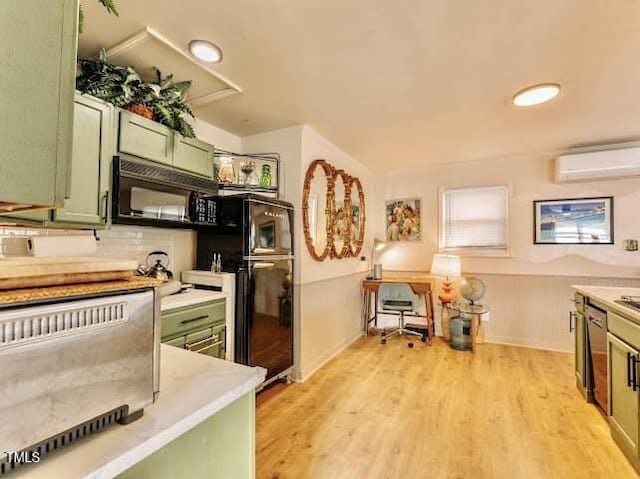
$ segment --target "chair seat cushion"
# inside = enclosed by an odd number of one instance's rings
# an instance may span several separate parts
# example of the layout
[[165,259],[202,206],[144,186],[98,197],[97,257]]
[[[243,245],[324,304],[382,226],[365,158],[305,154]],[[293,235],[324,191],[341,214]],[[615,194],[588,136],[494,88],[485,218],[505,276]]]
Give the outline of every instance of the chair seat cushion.
[[401,311],[412,311],[413,307],[412,301],[394,300],[386,300],[382,302],[383,309]]

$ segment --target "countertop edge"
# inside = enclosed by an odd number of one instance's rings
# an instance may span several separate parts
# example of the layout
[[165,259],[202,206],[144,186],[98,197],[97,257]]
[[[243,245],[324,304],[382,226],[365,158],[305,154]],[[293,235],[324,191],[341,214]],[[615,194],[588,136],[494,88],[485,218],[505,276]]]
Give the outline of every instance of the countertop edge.
[[239,398],[253,390],[265,380],[267,371],[260,367],[254,367],[255,374],[250,377],[240,385],[179,421],[134,448],[129,450],[122,455],[94,471],[84,476],[85,479],[110,479],[126,471],[180,436],[216,414]]
[[640,313],[625,307],[599,294],[597,290],[607,290],[619,292],[626,289],[631,290],[635,293],[640,292],[640,288],[609,286],[572,285],[571,288],[580,293],[588,297],[592,297],[605,305],[616,313],[633,322],[640,325]]

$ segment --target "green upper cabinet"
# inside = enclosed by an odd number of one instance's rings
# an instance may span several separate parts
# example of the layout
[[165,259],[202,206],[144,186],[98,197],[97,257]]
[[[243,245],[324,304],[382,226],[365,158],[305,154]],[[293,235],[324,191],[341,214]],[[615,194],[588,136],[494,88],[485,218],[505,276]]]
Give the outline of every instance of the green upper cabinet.
[[119,141],[119,151],[141,158],[170,165],[173,164],[173,148],[174,132],[169,128],[161,124],[125,110],[120,110]]
[[85,226],[100,226],[106,224],[108,216],[111,162],[116,147],[114,126],[115,116],[115,108],[111,105],[95,98],[77,93],[75,102],[73,151],[71,165],[71,186],[69,198],[65,200],[64,207],[53,211],[53,220],[58,223],[77,224]]
[[634,377],[637,384],[640,380],[635,360],[638,356],[638,351],[609,332],[607,338],[608,345],[609,377],[609,420],[612,430],[613,437],[634,465],[638,468],[638,445],[640,402],[640,392],[633,387]]
[[213,178],[213,164],[214,146],[199,140],[191,138],[186,138],[175,131],[174,137],[173,162],[174,166],[209,178]]
[[184,137],[177,132],[161,124],[125,110],[120,110],[119,135],[119,151],[139,158],[169,165],[197,175],[213,178],[213,146],[200,140]]
[[22,203],[30,205],[61,206],[68,193],[68,162],[71,156],[77,37],[78,0],[1,0],[0,5],[0,103],[2,107],[0,118],[0,144],[2,151],[0,162],[0,202]]

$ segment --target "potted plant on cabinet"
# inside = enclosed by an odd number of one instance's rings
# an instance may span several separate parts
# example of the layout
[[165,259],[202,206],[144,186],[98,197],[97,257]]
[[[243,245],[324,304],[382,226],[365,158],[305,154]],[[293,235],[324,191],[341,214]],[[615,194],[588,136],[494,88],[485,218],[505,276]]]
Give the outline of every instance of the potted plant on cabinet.
[[188,91],[191,86],[191,81],[173,82],[173,75],[163,77],[160,71],[156,69],[156,77],[155,82],[145,82],[133,68],[114,65],[107,61],[106,54],[103,49],[97,59],[83,59],[78,61],[79,72],[76,78],[76,87],[82,92],[96,97],[150,119],[161,123],[177,131],[187,138],[195,138],[192,126],[184,119],[184,113],[194,118],[191,108],[185,99]]

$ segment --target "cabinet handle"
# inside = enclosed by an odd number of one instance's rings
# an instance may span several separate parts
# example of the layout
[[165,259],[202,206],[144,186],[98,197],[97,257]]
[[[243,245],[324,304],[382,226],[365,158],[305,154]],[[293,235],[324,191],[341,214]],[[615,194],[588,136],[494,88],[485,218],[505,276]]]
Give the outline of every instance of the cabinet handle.
[[640,360],[638,360],[637,356],[633,355],[631,356],[632,376],[632,387],[633,391],[637,391],[639,386],[638,387],[637,380],[637,369],[636,365]]
[[628,352],[626,353],[627,357],[627,386],[630,387],[632,386],[631,369],[631,354],[632,353]]
[[574,311],[570,311],[569,314],[569,332],[573,332],[575,330],[574,323],[575,313]]
[[109,191],[107,190],[104,195],[104,202],[103,204],[104,208],[103,212],[102,217],[105,222],[106,223],[108,219],[108,215],[109,195]]
[[202,315],[195,318],[190,319],[181,321],[181,324],[188,324],[193,322],[202,320],[208,318],[208,315]]

